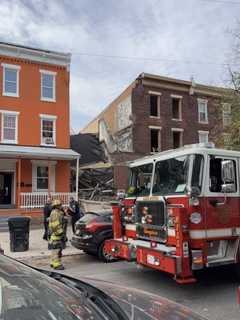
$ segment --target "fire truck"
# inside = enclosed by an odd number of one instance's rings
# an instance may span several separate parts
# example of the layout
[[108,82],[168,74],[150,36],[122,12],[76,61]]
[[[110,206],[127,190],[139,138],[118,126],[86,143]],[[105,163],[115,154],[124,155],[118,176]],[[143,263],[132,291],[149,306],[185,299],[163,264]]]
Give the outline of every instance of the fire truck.
[[171,274],[178,283],[191,283],[196,281],[194,274],[195,270],[229,264],[240,264],[240,152],[221,149],[218,149],[211,143],[185,146],[178,149],[166,151],[142,158],[129,163],[130,173],[129,187],[125,199],[120,202],[113,203],[113,228],[114,238],[106,241],[105,250],[114,256]]

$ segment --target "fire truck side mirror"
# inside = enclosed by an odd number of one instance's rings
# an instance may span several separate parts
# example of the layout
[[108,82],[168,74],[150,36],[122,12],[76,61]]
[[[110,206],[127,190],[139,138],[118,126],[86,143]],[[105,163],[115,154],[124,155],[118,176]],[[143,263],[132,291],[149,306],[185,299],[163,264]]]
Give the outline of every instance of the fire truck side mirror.
[[193,187],[188,187],[187,190],[187,192],[191,198],[195,198],[199,196],[201,192],[199,188],[195,186],[191,186]]
[[[235,182],[235,171],[234,164],[232,160],[223,160],[222,163],[222,179],[223,183],[222,188],[225,185],[233,185],[235,189],[236,180]],[[225,187],[225,189],[229,189],[227,188]],[[233,191],[229,191],[227,192],[231,192]]]

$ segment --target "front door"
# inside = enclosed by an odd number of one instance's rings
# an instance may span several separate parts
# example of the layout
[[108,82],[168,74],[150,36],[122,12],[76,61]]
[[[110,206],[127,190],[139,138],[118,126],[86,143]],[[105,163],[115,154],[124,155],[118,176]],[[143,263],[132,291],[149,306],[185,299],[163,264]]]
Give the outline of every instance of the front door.
[[[206,200],[206,232],[207,238],[222,238],[232,236],[237,232],[237,226],[239,229],[239,188],[238,177],[239,175],[238,170],[237,159],[229,157],[222,156],[210,156],[208,163],[209,170],[208,174],[207,193],[208,197]],[[235,177],[234,178],[235,184],[233,185],[232,192],[224,193],[222,189],[223,182],[222,175],[221,164],[223,160],[229,160],[233,162],[234,169],[235,173],[234,172]]]
[[12,173],[8,173],[0,172],[0,205],[10,205],[12,202],[12,179],[13,175]]

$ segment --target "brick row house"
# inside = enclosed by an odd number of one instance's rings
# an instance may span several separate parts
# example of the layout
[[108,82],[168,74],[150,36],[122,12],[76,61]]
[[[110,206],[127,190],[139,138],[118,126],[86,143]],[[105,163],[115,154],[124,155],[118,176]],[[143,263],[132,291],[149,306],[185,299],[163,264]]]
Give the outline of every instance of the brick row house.
[[51,196],[61,198],[64,203],[68,202],[70,196],[75,194],[70,194],[70,162],[74,160],[78,163],[79,154],[70,149],[69,104],[70,54],[60,53],[0,42],[0,49],[0,167],[0,214],[23,213],[30,209],[39,213],[39,208],[43,207],[47,197]]
[[222,119],[221,97],[228,89],[198,84],[193,81],[185,81],[149,74],[143,73],[125,90],[102,112],[81,131],[83,133],[89,133],[96,134],[105,146],[110,158],[114,165],[114,176],[116,188],[125,188],[127,181],[127,172],[125,162],[134,159],[153,153],[180,147],[184,145],[195,143],[202,143],[210,141],[215,141],[223,131],[223,125],[222,120],[228,124],[230,120],[230,109],[226,108]]

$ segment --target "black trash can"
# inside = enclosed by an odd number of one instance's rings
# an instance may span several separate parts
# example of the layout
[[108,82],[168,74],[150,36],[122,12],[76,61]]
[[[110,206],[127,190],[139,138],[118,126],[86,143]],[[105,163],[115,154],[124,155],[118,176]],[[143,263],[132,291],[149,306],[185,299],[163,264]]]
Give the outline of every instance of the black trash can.
[[29,248],[29,238],[30,218],[28,217],[13,217],[8,219],[8,223],[10,235],[10,251],[13,252],[20,252],[27,251]]

